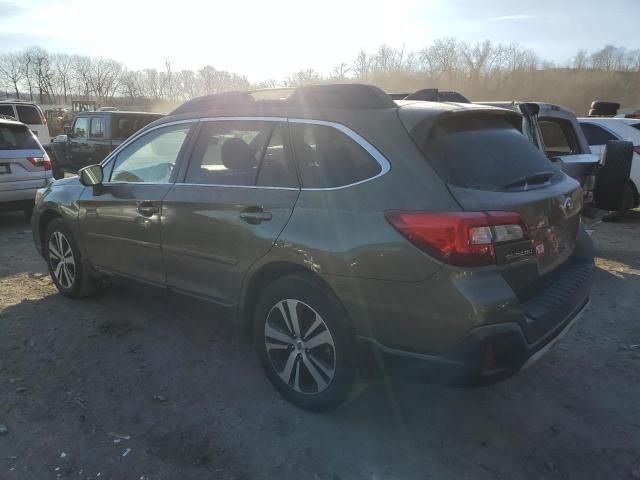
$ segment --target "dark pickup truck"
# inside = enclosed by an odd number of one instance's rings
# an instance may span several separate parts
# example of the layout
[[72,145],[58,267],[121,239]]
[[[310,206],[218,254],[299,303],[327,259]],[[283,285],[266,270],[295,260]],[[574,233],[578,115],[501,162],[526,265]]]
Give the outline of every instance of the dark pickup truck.
[[127,138],[148,124],[162,117],[164,115],[144,112],[110,111],[96,111],[94,112],[80,112],[74,115],[71,127],[67,129],[66,133],[51,139],[51,143],[43,145],[51,159],[54,179],[62,178],[65,172],[75,173],[82,167],[101,162],[104,158]]

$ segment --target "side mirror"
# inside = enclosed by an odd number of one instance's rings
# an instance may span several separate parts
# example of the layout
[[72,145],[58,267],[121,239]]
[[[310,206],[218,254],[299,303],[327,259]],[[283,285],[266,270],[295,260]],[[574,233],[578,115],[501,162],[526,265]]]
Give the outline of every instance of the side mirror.
[[79,170],[78,174],[79,174],[81,184],[85,186],[94,186],[101,185],[103,181],[103,167],[99,164],[95,164],[83,168]]

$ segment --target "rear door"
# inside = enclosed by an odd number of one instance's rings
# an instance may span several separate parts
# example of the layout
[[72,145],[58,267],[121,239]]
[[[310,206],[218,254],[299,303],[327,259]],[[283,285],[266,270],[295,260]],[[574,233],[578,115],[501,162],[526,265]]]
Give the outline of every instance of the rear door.
[[183,180],[173,186],[163,201],[162,249],[169,287],[207,298],[228,305],[236,303],[242,279],[251,265],[259,258],[267,253],[289,220],[299,194],[298,180],[290,156],[285,119],[259,120],[248,119],[230,120],[220,119],[203,122]]
[[483,113],[463,113],[441,120],[427,132],[411,133],[434,168],[447,183],[451,192],[465,211],[510,211],[520,213],[529,233],[528,245],[519,245],[521,251],[527,251],[527,255],[510,260],[510,252],[497,249],[497,259],[504,276],[516,292],[526,297],[529,289],[538,279],[560,266],[573,253],[579,228],[582,203],[582,192],[577,182],[567,176],[544,156],[514,125],[519,124],[502,115]]
[[79,219],[87,250],[92,264],[100,268],[159,285],[165,285],[165,275],[160,246],[160,230],[163,219],[162,201],[175,180],[176,172],[174,168],[183,152],[192,122],[182,122],[175,124],[162,126],[147,132],[121,150],[105,167],[105,182],[100,186],[84,189],[79,202],[81,208]]

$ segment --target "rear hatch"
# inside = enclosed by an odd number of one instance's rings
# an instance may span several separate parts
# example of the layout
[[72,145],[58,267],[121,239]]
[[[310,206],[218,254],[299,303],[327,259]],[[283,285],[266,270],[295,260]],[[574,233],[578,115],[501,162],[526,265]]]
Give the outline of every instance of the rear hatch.
[[[566,175],[546,158],[521,132],[522,117],[516,112],[488,107],[477,107],[447,111],[435,117],[431,115],[423,121],[416,121],[414,111],[412,120],[404,121],[413,139],[437,173],[446,181],[450,191],[463,210],[475,212],[507,211],[519,213],[527,233],[524,240],[495,245],[496,264],[521,301],[529,299],[544,287],[541,279],[560,267],[573,254],[580,225],[580,213],[582,206],[582,192],[578,183]],[[401,120],[404,114],[400,108]]]
[[50,164],[41,146],[30,131],[27,126],[16,122],[1,122],[0,127],[0,191],[27,189],[43,187],[46,183],[46,171],[50,168]]

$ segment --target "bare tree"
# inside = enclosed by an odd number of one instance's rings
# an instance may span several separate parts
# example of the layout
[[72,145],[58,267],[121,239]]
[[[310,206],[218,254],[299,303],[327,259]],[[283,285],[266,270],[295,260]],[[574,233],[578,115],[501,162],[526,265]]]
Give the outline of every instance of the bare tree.
[[19,86],[24,77],[24,70],[22,67],[21,56],[16,53],[9,53],[0,56],[0,81],[11,86],[15,94],[16,98],[20,98]]
[[301,70],[292,74],[284,81],[287,86],[297,86],[301,85],[317,83],[322,81],[322,77],[317,71],[312,68]]

